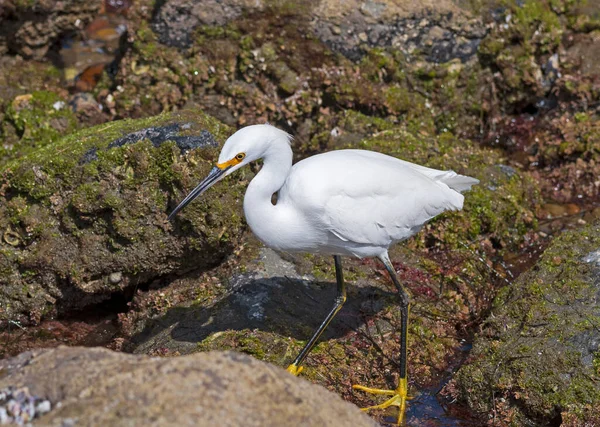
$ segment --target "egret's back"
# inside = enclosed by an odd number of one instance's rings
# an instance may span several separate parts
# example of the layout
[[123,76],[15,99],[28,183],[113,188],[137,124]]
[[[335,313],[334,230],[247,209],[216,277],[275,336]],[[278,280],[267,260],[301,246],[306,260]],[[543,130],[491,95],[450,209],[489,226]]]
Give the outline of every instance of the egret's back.
[[459,175],[451,171],[438,171],[375,152],[362,150],[340,150],[314,156],[297,163],[293,168],[280,193],[280,202],[292,205],[316,228],[329,230],[330,236],[324,244],[323,252],[333,253],[340,246],[357,256],[375,256],[386,250],[393,242],[403,240],[415,234],[427,221],[446,210],[458,210],[462,208],[464,198],[460,193],[479,181],[475,179]]

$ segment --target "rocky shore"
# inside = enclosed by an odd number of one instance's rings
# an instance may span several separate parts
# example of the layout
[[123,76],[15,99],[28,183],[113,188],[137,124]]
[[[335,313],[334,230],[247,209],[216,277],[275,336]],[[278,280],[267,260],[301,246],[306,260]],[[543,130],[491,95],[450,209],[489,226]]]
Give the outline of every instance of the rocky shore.
[[[334,393],[290,377],[270,365],[286,366],[328,310],[335,293],[333,263],[326,257],[277,254],[258,243],[245,224],[242,210],[243,190],[258,168],[239,171],[185,210],[172,224],[167,213],[212,167],[223,141],[240,126],[267,121],[292,133],[296,160],[324,151],[345,148],[368,148],[438,169],[452,169],[482,181],[466,198],[464,210],[443,215],[390,253],[397,272],[413,296],[409,341],[411,400],[408,425],[520,425],[579,425],[600,423],[595,410],[600,401],[598,349],[598,268],[600,201],[600,6],[586,0],[488,0],[301,2],[228,0],[197,3],[189,0],[59,1],[3,0],[0,5],[0,419],[15,422],[16,406],[40,425],[61,425],[75,419],[83,423],[168,422],[165,407],[149,405],[150,399],[192,399],[195,392],[208,402],[233,371],[250,372],[246,391],[264,411],[232,410],[224,394],[201,411],[189,401],[189,411],[170,410],[182,424],[201,415],[232,425],[243,418],[259,424],[275,414],[269,407],[282,388],[293,387],[299,397],[276,416],[297,418],[302,425],[355,425],[372,422],[332,394],[361,407],[373,402],[350,387],[356,383],[387,388],[395,384],[399,321],[398,302],[382,267],[373,260],[346,260],[349,301],[307,360],[303,378]],[[55,390],[43,378],[53,371],[101,382],[95,389],[67,381]],[[159,386],[163,374],[178,385],[159,396],[139,387],[143,378]],[[106,410],[111,389],[139,393],[121,400],[114,410]],[[392,411],[372,414],[375,422],[386,423]],[[65,348],[42,350],[62,345],[111,348]],[[251,390],[266,386],[268,397]]]

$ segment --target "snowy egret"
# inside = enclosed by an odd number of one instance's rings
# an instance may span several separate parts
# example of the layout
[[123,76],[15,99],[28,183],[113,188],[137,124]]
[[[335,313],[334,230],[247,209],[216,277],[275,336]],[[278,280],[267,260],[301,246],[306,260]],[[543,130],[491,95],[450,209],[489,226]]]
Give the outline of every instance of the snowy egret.
[[[336,274],[337,294],[333,308],[287,370],[297,376],[302,370],[302,363],[322,333],[346,301],[346,291],[342,271],[341,256],[376,257],[382,261],[398,291],[401,309],[401,336],[399,384],[395,390],[373,389],[357,385],[353,387],[370,393],[392,396],[386,402],[363,409],[387,408],[392,405],[399,406],[398,425],[403,423],[407,399],[407,341],[409,306],[409,296],[398,280],[387,251],[393,243],[404,240],[417,233],[427,221],[446,210],[461,210],[464,198],[461,193],[470,189],[479,180],[449,171],[431,169],[376,152],[363,150],[339,150],[316,155],[292,165],[291,135],[270,125],[250,125],[236,132],[225,142],[216,165],[209,174],[169,215],[169,220],[193,200],[223,178],[249,163],[262,158],[264,163],[260,171],[248,185],[243,205],[247,223],[258,238],[269,247],[286,252],[305,252],[333,255]],[[273,194],[277,194],[276,204],[272,203]]]

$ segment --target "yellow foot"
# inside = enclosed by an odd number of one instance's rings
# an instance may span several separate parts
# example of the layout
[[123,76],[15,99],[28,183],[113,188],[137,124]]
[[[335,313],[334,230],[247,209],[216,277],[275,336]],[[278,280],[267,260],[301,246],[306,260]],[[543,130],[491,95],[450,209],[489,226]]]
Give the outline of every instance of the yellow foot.
[[399,385],[396,390],[387,390],[370,388],[358,385],[353,385],[353,389],[358,390],[377,395],[388,395],[393,397],[378,405],[370,406],[365,408],[361,408],[361,410],[366,411],[373,409],[384,409],[393,406],[399,406],[399,411],[396,425],[400,426],[404,424],[406,408],[406,402],[413,398],[408,395],[407,378],[400,378]]
[[295,376],[297,376],[302,372],[303,368],[302,366],[298,366],[294,364],[290,364],[286,369],[288,372]]

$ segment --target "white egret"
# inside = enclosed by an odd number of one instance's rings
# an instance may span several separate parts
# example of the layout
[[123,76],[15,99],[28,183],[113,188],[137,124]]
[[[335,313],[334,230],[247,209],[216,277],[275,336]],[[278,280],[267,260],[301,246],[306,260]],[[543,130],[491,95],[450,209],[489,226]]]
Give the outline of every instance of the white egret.
[[[301,364],[331,320],[341,308],[346,299],[341,260],[341,256],[376,257],[382,261],[398,291],[401,304],[401,338],[399,384],[395,390],[384,390],[353,386],[366,392],[392,396],[386,402],[363,409],[385,408],[392,405],[399,406],[398,425],[403,423],[407,398],[407,341],[409,297],[397,278],[387,251],[392,244],[406,239],[418,232],[427,221],[446,210],[461,210],[464,198],[462,192],[470,189],[479,180],[449,171],[431,169],[376,152],[363,150],[339,150],[316,155],[292,165],[291,135],[270,125],[250,125],[236,132],[225,142],[216,165],[209,174],[169,215],[170,220],[190,202],[224,177],[251,162],[262,158],[264,162],[261,170],[248,185],[243,205],[247,223],[258,238],[271,248],[286,252],[305,252],[333,255],[338,289],[334,306],[325,319],[287,370],[297,376],[302,370]],[[271,198],[276,192],[277,200],[274,205]]]

